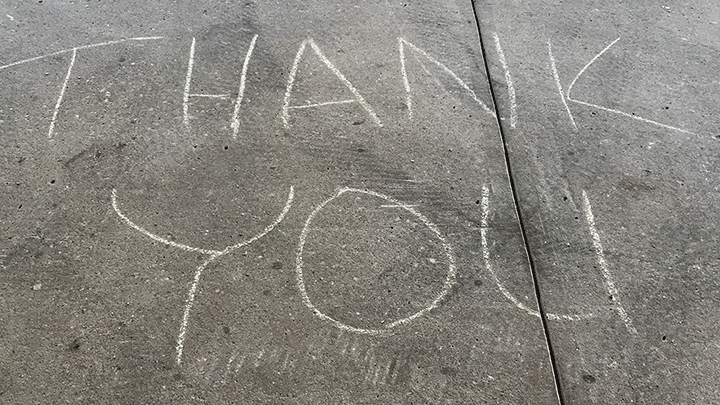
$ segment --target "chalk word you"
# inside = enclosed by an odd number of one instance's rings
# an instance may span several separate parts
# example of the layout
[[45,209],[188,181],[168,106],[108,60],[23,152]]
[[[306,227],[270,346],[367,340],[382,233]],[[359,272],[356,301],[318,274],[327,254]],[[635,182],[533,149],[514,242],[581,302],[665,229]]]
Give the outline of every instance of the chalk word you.
[[[296,285],[304,304],[317,317],[342,330],[367,335],[380,336],[390,334],[394,328],[407,324],[424,315],[438,306],[451,290],[456,278],[456,267],[452,248],[435,224],[414,208],[391,197],[372,191],[345,187],[340,189],[330,198],[323,202],[314,209],[307,219],[300,235],[296,259]],[[448,262],[448,269],[441,292],[423,309],[407,317],[395,320],[381,328],[362,328],[349,325],[339,321],[323,313],[314,305],[307,292],[304,279],[303,270],[305,266],[303,260],[303,252],[306,239],[311,231],[312,222],[317,215],[325,206],[346,193],[363,194],[385,200],[394,206],[400,207],[414,216],[432,232],[442,245]],[[131,220],[120,210],[116,190],[112,191],[111,199],[113,208],[119,217],[129,226],[155,241],[187,251],[200,253],[209,257],[196,269],[194,277],[187,294],[182,320],[176,342],[176,364],[181,364],[185,340],[189,326],[190,315],[203,271],[214,261],[243,246],[247,246],[268,234],[283,220],[290,209],[294,198],[294,188],[290,187],[289,193],[284,208],[274,221],[261,232],[251,238],[239,243],[228,246],[221,250],[197,248],[165,239],[146,230]]]

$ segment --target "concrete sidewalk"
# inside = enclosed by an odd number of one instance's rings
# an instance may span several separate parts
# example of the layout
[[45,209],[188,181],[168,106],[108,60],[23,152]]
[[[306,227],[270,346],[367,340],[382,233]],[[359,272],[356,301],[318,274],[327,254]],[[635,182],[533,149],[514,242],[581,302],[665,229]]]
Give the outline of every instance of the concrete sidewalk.
[[654,403],[712,403],[720,400],[715,387],[718,237],[717,123],[715,117],[718,9],[710,4],[646,8],[612,3],[515,4],[487,1],[419,5],[406,2],[336,3],[313,1],[295,5],[254,2],[67,3],[47,1],[0,6],[0,150],[5,193],[1,194],[0,402],[7,403]]
[[617,2],[573,2],[544,5],[517,3],[511,8],[504,3],[488,1],[475,3],[489,62],[524,225],[538,278],[543,307],[548,313],[593,314],[591,319],[575,322],[548,320],[551,344],[559,372],[561,392],[566,403],[719,403],[716,384],[718,296],[718,213],[712,207],[717,206],[720,187],[718,172],[719,135],[717,78],[720,7],[712,2],[643,5]]

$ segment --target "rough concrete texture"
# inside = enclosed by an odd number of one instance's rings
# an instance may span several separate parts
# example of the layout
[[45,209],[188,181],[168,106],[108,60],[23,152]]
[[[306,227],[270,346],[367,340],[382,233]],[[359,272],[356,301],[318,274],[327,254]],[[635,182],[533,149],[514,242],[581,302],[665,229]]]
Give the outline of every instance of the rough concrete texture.
[[[557,397],[541,318],[517,311],[502,295],[486,266],[485,255],[508,290],[537,312],[534,290],[514,205],[472,7],[467,1],[438,6],[380,2],[375,4],[214,2],[167,4],[44,1],[3,6],[2,99],[3,196],[1,377],[0,400],[9,403],[489,403],[524,402],[554,403]],[[47,57],[8,66],[35,56]]]
[[718,264],[718,167],[717,78],[720,8],[711,2],[641,5],[618,2],[407,2],[403,1],[347,2],[79,2],[0,2],[0,169],[5,190],[0,197],[0,403],[536,403],[720,403],[717,384]]
[[[565,403],[720,403],[718,387],[718,279],[716,272],[719,262],[717,205],[720,197],[718,91],[720,8],[716,2],[522,2],[479,1],[475,3],[486,49],[524,224],[539,281],[540,296],[544,311],[594,315],[580,322],[548,321],[550,339],[559,372],[561,392]],[[515,128],[511,124],[512,106],[507,83],[515,89]],[[498,37],[510,81],[495,42]]]

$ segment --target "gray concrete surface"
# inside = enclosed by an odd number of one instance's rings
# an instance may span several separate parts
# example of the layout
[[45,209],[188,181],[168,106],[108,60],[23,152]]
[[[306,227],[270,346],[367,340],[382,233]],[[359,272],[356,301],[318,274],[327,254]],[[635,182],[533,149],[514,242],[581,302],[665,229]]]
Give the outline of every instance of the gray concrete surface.
[[[717,384],[718,336],[718,210],[720,183],[718,172],[718,63],[720,9],[716,2],[513,2],[477,1],[475,5],[481,26],[523,217],[538,275],[543,307],[549,313],[592,314],[592,318],[578,322],[548,320],[550,339],[559,370],[561,392],[566,403],[720,403]],[[511,107],[507,77],[493,35],[497,35],[515,93],[516,127],[511,128]],[[595,236],[589,225],[587,203],[591,208]]]
[[717,386],[717,215],[712,209],[718,199],[717,48],[719,9],[712,4],[631,5],[619,2],[449,2],[437,5],[390,1],[365,3],[301,2],[69,2],[47,0],[32,2],[0,1],[0,142],[2,171],[0,265],[0,403],[712,403],[720,401]]

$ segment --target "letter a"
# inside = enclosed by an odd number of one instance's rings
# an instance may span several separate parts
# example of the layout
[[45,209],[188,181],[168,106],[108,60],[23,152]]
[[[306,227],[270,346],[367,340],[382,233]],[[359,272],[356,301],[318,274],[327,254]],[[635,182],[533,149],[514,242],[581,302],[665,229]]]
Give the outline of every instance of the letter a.
[[[382,127],[382,124],[370,106],[361,95],[358,91],[321,51],[312,38],[309,38],[303,41],[298,51],[289,75],[282,111],[282,117],[285,128],[289,128],[289,110],[337,104],[343,104],[357,102],[363,107],[377,125]],[[350,100],[336,101],[305,105],[291,106],[289,104],[291,94],[299,62],[306,48],[308,43],[317,56],[325,65],[329,69],[334,73],[347,88],[351,91],[355,98]]]

